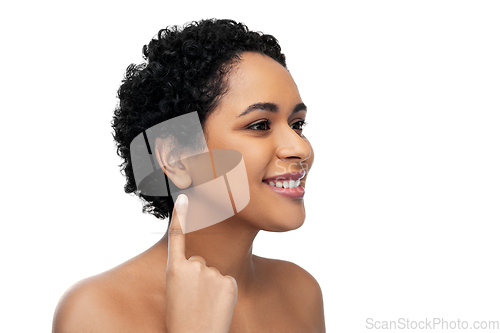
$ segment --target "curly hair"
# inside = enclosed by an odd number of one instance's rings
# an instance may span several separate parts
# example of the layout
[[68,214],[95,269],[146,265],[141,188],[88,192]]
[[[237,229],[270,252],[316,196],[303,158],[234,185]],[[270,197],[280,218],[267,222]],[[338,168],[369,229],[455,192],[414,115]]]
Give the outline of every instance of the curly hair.
[[[273,36],[251,31],[244,24],[229,20],[210,19],[186,24],[182,27],[171,26],[159,31],[156,37],[143,47],[143,63],[129,65],[118,92],[119,102],[115,110],[112,122],[113,134],[117,149],[117,154],[124,160],[120,165],[120,171],[126,178],[125,193],[134,193],[142,199],[144,213],[149,213],[160,219],[171,218],[174,204],[172,197],[143,195],[137,188],[131,162],[130,144],[135,137],[150,127],[169,119],[195,111],[197,111],[203,130],[206,119],[216,107],[221,98],[227,90],[227,77],[233,67],[240,59],[242,52],[255,52],[267,55],[286,68],[286,61],[277,40]],[[182,146],[182,138],[175,137]]]

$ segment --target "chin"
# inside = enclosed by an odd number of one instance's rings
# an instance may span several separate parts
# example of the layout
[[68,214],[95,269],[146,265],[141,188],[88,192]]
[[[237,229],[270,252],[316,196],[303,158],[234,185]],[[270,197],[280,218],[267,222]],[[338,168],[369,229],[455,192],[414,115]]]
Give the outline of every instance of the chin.
[[304,223],[306,214],[305,213],[305,208],[301,199],[300,204],[292,208],[289,208],[286,214],[282,214],[274,221],[279,221],[279,225],[283,226],[283,231],[288,231],[297,229],[301,227]]
[[297,223],[290,223],[284,224],[277,226],[272,230],[268,230],[266,231],[277,232],[283,232],[295,230],[299,228],[303,225],[304,221],[302,220],[301,222]]
[[283,214],[279,216],[268,216],[262,218],[260,222],[261,228],[263,230],[273,232],[283,232],[295,230],[299,228],[304,224],[305,219],[305,215],[300,214]]
[[273,212],[259,210],[249,205],[234,216],[244,223],[251,226],[255,229],[272,232],[282,232],[294,230],[299,228],[304,224],[305,216],[305,212],[303,208],[296,207],[286,212],[273,211]]
[[261,230],[273,232],[281,232],[294,230],[299,228],[304,224],[305,216],[305,209],[303,199],[296,199],[285,197],[268,189],[269,185],[265,185],[265,187],[250,188],[250,200],[247,206],[239,212],[235,216],[255,228]]

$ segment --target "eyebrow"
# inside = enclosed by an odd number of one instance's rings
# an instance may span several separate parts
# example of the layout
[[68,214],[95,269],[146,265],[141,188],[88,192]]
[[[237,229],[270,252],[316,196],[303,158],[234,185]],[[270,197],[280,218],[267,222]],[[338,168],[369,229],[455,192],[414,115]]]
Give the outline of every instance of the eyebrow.
[[[278,111],[278,107],[276,104],[272,103],[256,103],[247,107],[244,112],[243,112],[237,117],[240,117],[250,113],[257,110],[273,112],[271,113],[277,113]],[[301,111],[307,111],[307,106],[303,103],[298,103],[294,108],[291,114]]]

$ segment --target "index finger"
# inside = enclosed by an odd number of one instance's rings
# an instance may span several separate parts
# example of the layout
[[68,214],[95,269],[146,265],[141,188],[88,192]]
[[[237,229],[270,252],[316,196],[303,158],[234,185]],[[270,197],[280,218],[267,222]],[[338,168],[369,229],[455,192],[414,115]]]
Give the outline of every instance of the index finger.
[[181,224],[185,225],[188,206],[188,197],[184,194],[180,194],[176,200],[172,214],[172,218],[170,226],[168,232],[168,263],[172,260],[177,260],[182,259],[186,260],[185,253],[185,236],[182,230]]

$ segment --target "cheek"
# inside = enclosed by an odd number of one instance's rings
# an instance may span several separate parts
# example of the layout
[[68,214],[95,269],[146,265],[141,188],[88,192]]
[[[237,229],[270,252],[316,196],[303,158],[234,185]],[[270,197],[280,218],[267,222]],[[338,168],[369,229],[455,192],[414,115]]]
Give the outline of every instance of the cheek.
[[269,168],[269,166],[272,162],[272,156],[268,150],[262,149],[262,147],[255,146],[250,149],[244,151],[240,150],[243,156],[247,173],[249,183],[256,182],[256,181],[261,182]]

